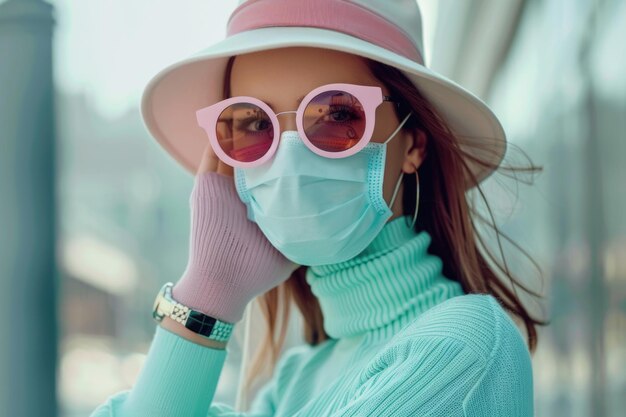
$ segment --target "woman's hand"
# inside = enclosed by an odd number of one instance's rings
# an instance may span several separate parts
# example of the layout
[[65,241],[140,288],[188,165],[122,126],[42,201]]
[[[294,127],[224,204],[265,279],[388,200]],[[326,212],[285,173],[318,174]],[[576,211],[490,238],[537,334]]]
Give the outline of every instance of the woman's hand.
[[244,308],[252,299],[284,282],[299,265],[292,262],[274,248],[255,223],[247,219],[246,207],[237,194],[233,178],[233,169],[218,159],[211,147],[207,144],[190,198],[191,216],[190,250],[187,267],[182,276],[172,289],[173,298],[182,303],[226,322],[234,323],[242,319]]

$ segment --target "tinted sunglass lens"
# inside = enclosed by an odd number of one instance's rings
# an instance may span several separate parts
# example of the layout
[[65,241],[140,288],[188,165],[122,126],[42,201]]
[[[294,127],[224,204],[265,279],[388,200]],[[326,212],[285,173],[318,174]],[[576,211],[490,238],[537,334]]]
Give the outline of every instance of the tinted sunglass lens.
[[216,127],[216,133],[220,147],[225,153],[235,160],[242,162],[251,162],[259,159],[267,153],[271,146],[274,135],[273,125],[271,120],[265,111],[259,107],[251,103],[237,103],[229,106],[223,110],[218,119]]
[[306,135],[313,145],[322,150],[330,152],[339,152],[347,150],[356,145],[363,137],[365,129],[365,113],[362,105],[357,98],[348,92],[337,90],[320,93],[310,101],[305,110],[303,124]]

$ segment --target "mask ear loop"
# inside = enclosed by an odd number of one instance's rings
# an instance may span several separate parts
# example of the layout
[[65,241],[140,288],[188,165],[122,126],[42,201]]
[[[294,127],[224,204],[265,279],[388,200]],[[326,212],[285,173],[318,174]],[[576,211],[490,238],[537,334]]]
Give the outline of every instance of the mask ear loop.
[[[416,222],[419,204],[419,195],[420,190],[418,173],[417,166],[415,166],[416,188],[416,201],[413,219],[410,228],[413,229]],[[401,170],[401,174],[396,184],[391,200],[389,207],[393,207],[393,204],[395,200],[400,187],[401,181],[404,176],[404,172]]]
[[[417,167],[415,164],[416,186],[416,205],[412,223],[410,227],[412,230],[416,221],[419,202],[419,181]],[[387,144],[396,134],[402,127],[413,113],[411,110],[405,117],[402,121],[397,127],[394,131],[384,143]],[[389,206],[390,208],[392,207],[400,187],[401,181],[404,176],[404,172],[401,170],[401,174],[396,184]]]
[[[382,144],[387,144],[391,140],[392,140],[408,119],[412,114],[412,112],[409,112],[402,121],[391,134],[388,139]],[[401,185],[401,181],[404,176],[404,172],[401,171],[401,175],[398,179],[394,189],[391,200],[389,204],[389,208],[392,208],[400,186]]]
[[401,181],[404,176],[404,172],[402,171],[401,170],[401,174],[398,179],[396,183],[392,197],[389,204],[389,208],[392,209],[398,192],[402,181]]
[[401,129],[408,119],[412,114],[412,112],[409,112],[402,121],[392,133],[389,137],[384,143],[385,144],[387,144],[390,140],[394,138],[398,131]]

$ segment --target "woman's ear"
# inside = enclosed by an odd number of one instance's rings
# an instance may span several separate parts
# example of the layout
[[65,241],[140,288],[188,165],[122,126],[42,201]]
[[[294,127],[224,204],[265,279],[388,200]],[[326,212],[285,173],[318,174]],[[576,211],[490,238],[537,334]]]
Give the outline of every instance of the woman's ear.
[[426,156],[426,151],[427,137],[424,131],[416,128],[410,135],[410,140],[407,141],[407,148],[405,152],[405,156],[403,166],[403,171],[408,174],[413,174],[422,163]]

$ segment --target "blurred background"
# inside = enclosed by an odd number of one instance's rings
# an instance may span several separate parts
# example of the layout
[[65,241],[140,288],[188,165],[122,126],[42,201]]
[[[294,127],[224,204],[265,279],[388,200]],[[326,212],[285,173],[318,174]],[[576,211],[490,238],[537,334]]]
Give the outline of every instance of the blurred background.
[[[189,196],[194,179],[165,154],[145,130],[139,112],[139,98],[148,79],[165,66],[221,39],[236,0],[205,1],[141,0],[78,1],[0,0],[0,314],[0,417],[85,416],[114,393],[131,387],[144,361],[155,327],[150,308],[162,283],[177,280],[186,266],[189,230]],[[545,298],[528,302],[537,317],[551,319],[552,325],[539,328],[539,348],[533,357],[536,416],[622,416],[626,406],[626,85],[626,1],[613,0],[419,0],[424,16],[427,64],[486,100],[500,117],[511,143],[522,148],[544,171],[530,188],[494,175],[484,182],[503,230],[523,247],[542,265],[543,279],[514,251],[509,250],[511,268]],[[241,359],[238,347],[241,329],[237,327],[215,399],[233,404]],[[300,343],[296,314],[287,346]]]

